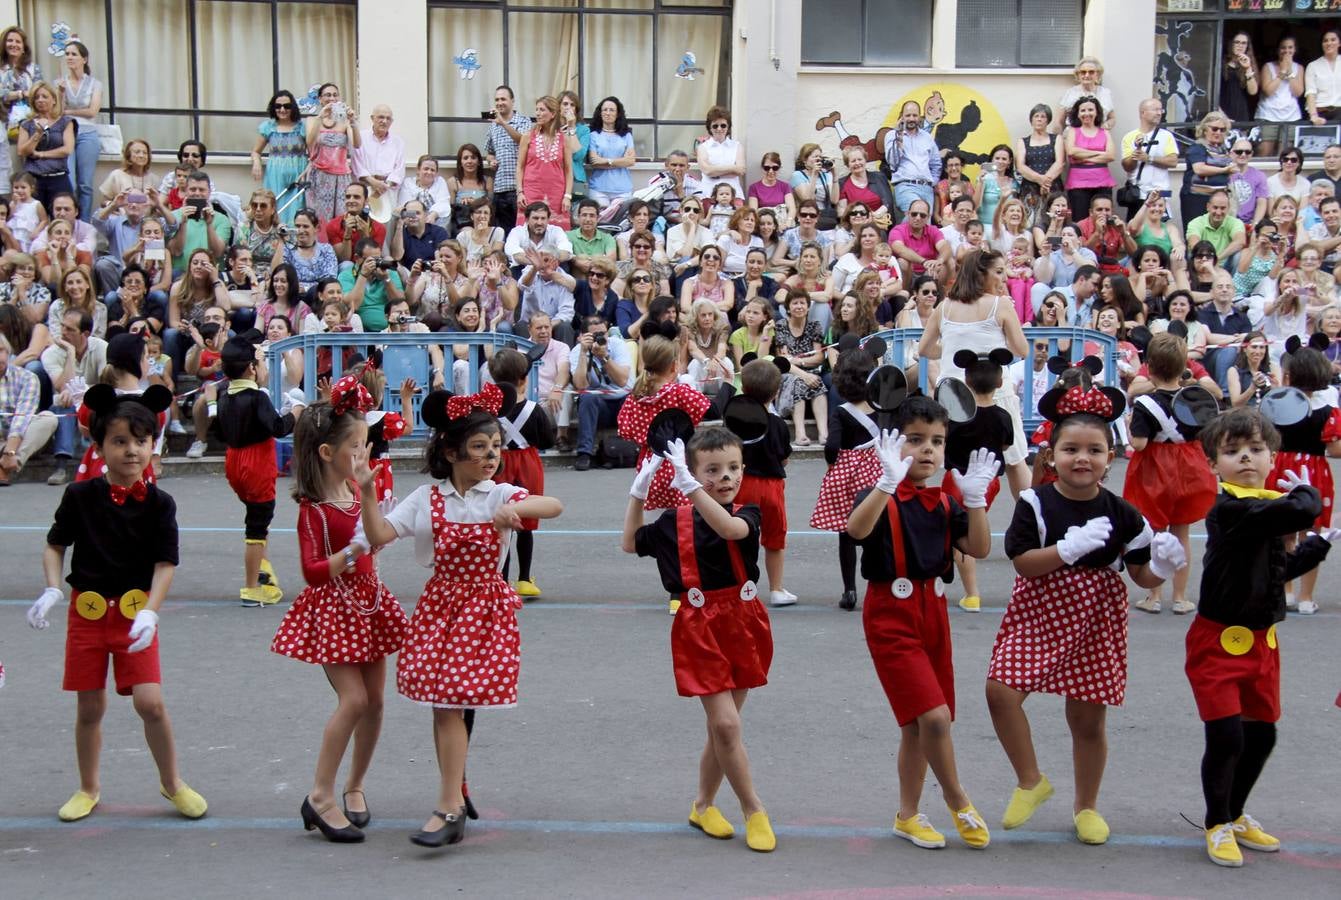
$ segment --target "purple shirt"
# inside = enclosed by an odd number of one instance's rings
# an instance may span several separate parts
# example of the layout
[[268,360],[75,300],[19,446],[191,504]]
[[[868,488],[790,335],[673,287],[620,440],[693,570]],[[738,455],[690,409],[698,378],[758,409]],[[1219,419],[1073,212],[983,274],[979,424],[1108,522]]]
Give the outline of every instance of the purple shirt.
[[[945,239],[941,231],[934,225],[925,226],[920,238],[913,235],[910,221],[905,221],[891,229],[888,236],[891,245],[897,241],[902,242],[906,248],[920,255],[925,259],[936,259],[938,255],[936,245]],[[924,266],[920,264],[913,264],[913,271],[917,274],[924,274]]]
[[1237,205],[1237,217],[1249,227],[1253,222],[1257,200],[1261,198],[1270,201],[1270,192],[1266,177],[1260,170],[1249,168],[1243,172],[1232,174],[1229,180],[1229,190]]
[[780,179],[772,187],[765,185],[761,179],[750,185],[748,189],[748,197],[756,198],[760,208],[777,207],[785,205],[785,199],[790,190],[789,185]]

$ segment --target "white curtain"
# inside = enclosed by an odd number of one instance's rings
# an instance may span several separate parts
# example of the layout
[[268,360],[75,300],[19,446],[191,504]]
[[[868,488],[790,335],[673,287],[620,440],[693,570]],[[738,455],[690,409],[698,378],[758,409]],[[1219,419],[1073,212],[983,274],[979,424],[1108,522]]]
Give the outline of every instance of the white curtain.
[[[429,12],[429,112],[430,116],[474,117],[481,112],[492,108],[494,88],[505,80],[501,10],[476,10],[431,8]],[[474,50],[473,58],[479,67],[470,78],[462,77],[462,70],[454,60],[458,57],[465,59],[468,50]],[[483,132],[483,124],[476,130]]]
[[528,116],[533,114],[536,100],[545,95],[557,96],[564,90],[578,90],[578,16],[574,14],[530,13],[510,13],[509,18],[509,81],[516,94],[517,109]]
[[652,118],[653,112],[651,66],[653,58],[653,16],[587,15],[584,24],[584,42],[583,79],[585,84],[584,113],[589,117],[601,99],[611,95],[620,97],[630,118]]

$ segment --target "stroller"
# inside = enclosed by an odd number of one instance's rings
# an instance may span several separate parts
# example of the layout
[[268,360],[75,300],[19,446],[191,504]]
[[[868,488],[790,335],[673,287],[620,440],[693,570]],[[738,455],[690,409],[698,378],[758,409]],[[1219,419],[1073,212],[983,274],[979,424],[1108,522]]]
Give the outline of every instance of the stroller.
[[651,204],[656,204],[673,183],[673,176],[664,171],[653,176],[645,187],[632,193],[629,197],[612,204],[600,213],[597,228],[612,235],[626,231],[630,228],[627,213],[628,207],[635,200],[641,200]]

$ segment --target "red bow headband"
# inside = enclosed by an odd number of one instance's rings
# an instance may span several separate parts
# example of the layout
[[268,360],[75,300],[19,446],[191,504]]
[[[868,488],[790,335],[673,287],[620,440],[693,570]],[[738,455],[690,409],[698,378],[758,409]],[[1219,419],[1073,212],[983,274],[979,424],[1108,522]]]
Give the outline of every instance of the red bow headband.
[[354,375],[350,374],[339,379],[331,389],[331,404],[334,413],[338,415],[353,411],[361,413],[366,413],[375,408],[376,404],[369,391]]
[[447,417],[454,420],[469,415],[471,411],[477,408],[482,409],[494,415],[498,415],[503,405],[504,397],[502,390],[495,383],[487,383],[475,395],[463,395],[453,396],[447,399],[446,410]]
[[1100,389],[1092,387],[1087,390],[1078,385],[1069,389],[1056,403],[1056,412],[1059,417],[1079,413],[1092,413],[1106,420],[1113,418],[1113,404],[1111,398]]

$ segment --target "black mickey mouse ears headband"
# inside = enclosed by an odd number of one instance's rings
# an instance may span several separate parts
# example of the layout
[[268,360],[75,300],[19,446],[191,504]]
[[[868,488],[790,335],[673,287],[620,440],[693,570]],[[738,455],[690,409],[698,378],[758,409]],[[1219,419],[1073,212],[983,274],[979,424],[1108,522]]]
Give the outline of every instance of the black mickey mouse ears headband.
[[1087,356],[1080,360],[1074,362],[1067,357],[1061,355],[1048,358],[1047,369],[1055,375],[1060,375],[1067,370],[1074,367],[1078,367],[1088,371],[1091,377],[1099,375],[1103,370],[1103,362],[1098,356]]
[[1292,355],[1304,347],[1320,351],[1324,351],[1330,347],[1330,340],[1324,333],[1318,332],[1310,336],[1306,344],[1298,335],[1292,335],[1285,341],[1285,353]]
[[99,384],[91,387],[84,393],[83,402],[96,416],[105,416],[112,413],[123,403],[137,404],[146,408],[156,415],[169,408],[174,400],[171,391],[161,385],[152,385],[140,394],[119,394],[111,385]]
[[1010,364],[1014,358],[1013,354],[1006,348],[997,348],[985,353],[979,353],[969,349],[962,349],[956,352],[952,358],[953,364],[962,369],[967,370],[977,365],[991,364],[1004,367]]
[[[780,373],[785,374],[789,373],[791,366],[790,362],[787,358],[779,356],[770,357],[770,360]],[[740,362],[742,369],[750,363],[760,358],[753,350],[742,354]]]

